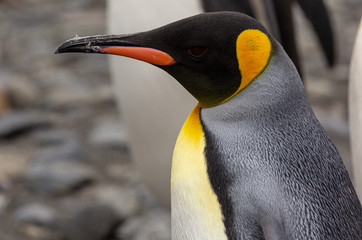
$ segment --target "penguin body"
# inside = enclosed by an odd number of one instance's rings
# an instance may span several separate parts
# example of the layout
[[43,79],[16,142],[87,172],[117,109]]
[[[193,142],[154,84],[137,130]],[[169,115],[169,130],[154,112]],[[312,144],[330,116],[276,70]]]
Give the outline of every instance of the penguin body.
[[[184,128],[188,128],[189,121],[198,113],[200,124],[194,123],[194,131],[200,127],[205,138],[200,148],[192,153],[204,151],[204,158],[198,157],[199,161],[204,161],[209,183],[217,197],[219,205],[214,203],[212,194],[207,195],[201,191],[207,189],[206,184],[200,186],[195,183],[187,184],[193,186],[193,190],[177,192],[171,180],[172,207],[172,213],[173,239],[196,239],[201,233],[210,232],[209,238],[198,239],[224,239],[214,234],[215,228],[212,224],[198,228],[191,216],[201,216],[196,210],[190,217],[191,210],[179,203],[181,197],[190,202],[190,192],[195,191],[202,196],[203,201],[210,200],[198,207],[194,201],[185,206],[191,206],[199,211],[203,206],[207,206],[206,212],[216,213],[214,216],[207,216],[206,220],[215,219],[224,220],[228,239],[306,239],[343,239],[358,239],[361,233],[361,208],[346,170],[335,147],[316,118],[305,96],[304,89],[293,65],[280,46],[276,45],[276,50],[265,72],[251,85],[238,95],[221,105],[209,108],[195,108],[186,122]],[[175,155],[184,149],[185,145],[179,146],[177,141]],[[188,174],[200,177],[206,172],[196,171]],[[181,237],[184,233],[196,233],[193,238]],[[172,179],[176,176],[175,157],[173,162]],[[191,171],[192,163],[187,165],[182,171]],[[184,229],[186,221],[190,226],[191,230]],[[218,213],[222,205],[222,218]],[[180,174],[191,180],[184,172]],[[186,156],[183,161],[188,160]]]
[[[242,92],[222,105],[211,108],[202,108],[200,117],[205,132],[207,168],[210,181],[223,209],[229,239],[357,239],[361,236],[362,218],[361,208],[346,170],[333,144],[315,117],[307,100],[301,83],[292,64],[281,49],[278,49],[270,61],[268,68],[257,80]],[[276,78],[279,84],[275,85]]]
[[359,239],[362,235],[362,213],[361,206],[338,152],[315,117],[304,92],[302,84],[295,67],[282,48],[259,23],[244,14],[225,12],[197,15],[148,32],[129,35],[98,36],[72,39],[62,44],[55,52],[83,52],[117,54],[142,60],[158,66],[176,78],[199,102],[186,121],[177,140],[172,164],[171,179],[171,196],[172,234],[174,240],[209,239]]

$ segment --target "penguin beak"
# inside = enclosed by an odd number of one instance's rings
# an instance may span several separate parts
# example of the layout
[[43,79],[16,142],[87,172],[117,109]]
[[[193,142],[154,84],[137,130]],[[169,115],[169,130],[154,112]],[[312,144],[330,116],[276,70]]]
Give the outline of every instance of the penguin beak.
[[174,65],[176,62],[170,55],[160,50],[152,48],[141,46],[129,40],[132,35],[99,35],[95,36],[81,37],[76,37],[72,39],[68,40],[63,43],[55,50],[55,54],[61,53],[76,52],[91,53],[110,54],[123,56],[128,57],[150,63],[155,65],[162,66],[167,66]]

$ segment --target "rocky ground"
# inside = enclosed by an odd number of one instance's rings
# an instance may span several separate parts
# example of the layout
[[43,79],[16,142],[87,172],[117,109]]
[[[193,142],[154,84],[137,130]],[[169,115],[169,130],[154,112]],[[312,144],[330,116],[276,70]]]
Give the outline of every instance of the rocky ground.
[[[132,169],[127,148],[127,136],[115,104],[108,72],[107,57],[99,55],[88,56],[72,54],[60,57],[52,54],[57,45],[66,39],[74,37],[75,33],[83,35],[105,33],[104,1],[91,0],[64,1],[28,0],[2,0],[0,6],[0,240],[86,240],[155,240],[170,239],[170,225],[168,213],[159,205],[139,179]],[[322,58],[313,44],[314,38],[307,29],[308,25],[300,16],[297,22],[306,79],[307,92],[319,117],[335,140],[348,166],[349,156],[347,114],[347,84],[348,64],[362,8],[359,0],[329,0],[328,4],[332,10],[332,17],[335,22],[339,53],[338,66],[332,70],[325,69]]]
[[159,206],[139,180],[130,166],[130,161],[127,149],[127,137],[116,108],[108,73],[107,57],[103,56],[69,55],[60,57],[53,54],[56,46],[66,39],[74,37],[75,33],[90,34],[104,33],[105,25],[104,1],[45,1],[18,0],[1,2],[0,9],[0,115],[0,240],[61,239],[77,240],[126,239],[170,239],[170,226],[168,213]]

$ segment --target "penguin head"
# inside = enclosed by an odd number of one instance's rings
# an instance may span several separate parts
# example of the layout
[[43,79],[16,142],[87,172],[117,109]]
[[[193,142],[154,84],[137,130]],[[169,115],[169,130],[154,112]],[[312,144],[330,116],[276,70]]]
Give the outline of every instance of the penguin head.
[[272,54],[273,40],[262,25],[252,18],[240,13],[228,12],[219,12],[217,13],[206,13],[187,18],[150,31],[125,35],[101,35],[71,39],[63,43],[57,48],[56,53],[73,52],[99,53],[120,55],[133,58],[147,62],[157,66],[170,74],[181,84],[198,100],[201,107],[212,107],[227,101],[239,93],[261,74],[268,64]]

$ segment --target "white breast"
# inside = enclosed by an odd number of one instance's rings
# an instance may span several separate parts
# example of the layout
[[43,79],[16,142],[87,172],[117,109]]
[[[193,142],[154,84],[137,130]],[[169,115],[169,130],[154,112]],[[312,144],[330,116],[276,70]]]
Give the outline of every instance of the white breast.
[[210,183],[207,172],[206,160],[204,154],[205,140],[200,119],[200,108],[197,106],[191,113],[184,125],[177,140],[173,156],[171,176],[171,208],[172,230],[172,240],[222,240],[227,239],[220,205]]

